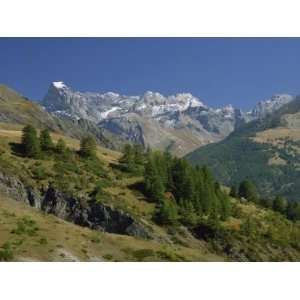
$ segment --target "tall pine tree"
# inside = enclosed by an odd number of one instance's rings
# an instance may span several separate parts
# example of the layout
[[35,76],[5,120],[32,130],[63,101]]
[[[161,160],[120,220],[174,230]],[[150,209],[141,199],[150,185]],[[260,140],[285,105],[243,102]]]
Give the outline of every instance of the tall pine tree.
[[24,155],[31,158],[38,158],[40,154],[40,148],[39,141],[37,135],[36,129],[31,125],[28,125],[23,128],[22,141],[22,146]]
[[53,150],[54,146],[53,142],[50,135],[50,131],[47,129],[45,129],[41,131],[39,141],[40,139],[40,147],[42,151],[49,151]]
[[88,158],[92,158],[96,157],[96,142],[94,138],[90,136],[89,136],[81,139],[80,146],[80,155],[83,157]]
[[66,145],[65,141],[61,138],[57,141],[56,148],[56,152],[60,154],[64,154],[67,148]]
[[153,152],[148,155],[148,160],[145,169],[144,179],[145,183],[145,190],[149,197],[153,199],[153,200],[157,202],[161,201],[164,197],[165,187],[162,181],[160,172],[155,160]]
[[255,186],[252,182],[248,180],[245,180],[241,182],[239,188],[239,197],[242,197],[248,200],[253,202],[258,203],[259,199],[257,191]]

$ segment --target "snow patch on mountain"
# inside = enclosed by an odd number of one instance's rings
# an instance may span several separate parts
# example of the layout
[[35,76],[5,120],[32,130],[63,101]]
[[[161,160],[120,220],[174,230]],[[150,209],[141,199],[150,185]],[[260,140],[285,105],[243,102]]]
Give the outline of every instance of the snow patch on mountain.
[[54,82],[52,83],[54,87],[58,88],[56,89],[61,89],[66,87],[67,86],[63,83],[65,82],[59,81],[58,82]]
[[101,120],[102,119],[104,119],[108,117],[110,113],[111,113],[122,108],[118,107],[112,107],[112,108],[106,111],[100,113]]

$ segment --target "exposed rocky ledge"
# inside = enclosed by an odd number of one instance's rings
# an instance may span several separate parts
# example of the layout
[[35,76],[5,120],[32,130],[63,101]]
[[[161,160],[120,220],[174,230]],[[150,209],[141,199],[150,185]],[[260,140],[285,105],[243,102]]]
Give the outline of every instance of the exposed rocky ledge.
[[95,230],[127,235],[143,238],[151,238],[151,233],[146,227],[136,220],[130,215],[122,211],[113,208],[100,202],[94,201],[93,199],[74,197],[56,190],[51,186],[43,193],[34,189],[27,187],[17,178],[5,175],[0,172],[0,193],[5,193],[17,201],[21,201],[31,206],[70,222],[74,223],[81,226],[88,227]]

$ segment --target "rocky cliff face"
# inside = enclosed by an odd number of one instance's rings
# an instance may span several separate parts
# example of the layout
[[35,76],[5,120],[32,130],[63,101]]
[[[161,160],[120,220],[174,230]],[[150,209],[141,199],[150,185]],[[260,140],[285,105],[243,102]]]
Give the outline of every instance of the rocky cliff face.
[[8,176],[0,172],[0,193],[3,193],[18,201],[23,202],[31,206],[70,222],[74,223],[81,226],[88,227],[95,230],[127,235],[143,238],[152,238],[150,230],[130,215],[124,212],[103,204],[92,199],[78,198],[60,192],[51,187],[49,187],[46,191],[41,192],[25,186],[20,180],[14,177]]
[[144,238],[149,238],[150,236],[147,230],[132,217],[130,215],[95,201],[82,198],[76,198],[57,191],[50,186],[44,197],[41,208],[44,212],[53,214],[63,219],[74,223],[78,225],[101,231],[136,236]]
[[284,94],[280,95],[274,95],[269,99],[264,100],[257,103],[255,107],[244,117],[248,118],[249,116],[250,120],[257,119],[262,119],[269,115],[271,115],[276,111],[286,104],[287,104],[294,100],[295,98],[296,97],[287,94]]

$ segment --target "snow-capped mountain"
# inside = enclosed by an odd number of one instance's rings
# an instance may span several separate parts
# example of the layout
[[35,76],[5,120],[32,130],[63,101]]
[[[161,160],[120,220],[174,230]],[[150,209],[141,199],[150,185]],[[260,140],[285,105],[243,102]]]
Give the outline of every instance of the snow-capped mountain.
[[124,139],[147,146],[160,149],[167,149],[177,154],[182,155],[202,145],[221,140],[244,122],[259,117],[280,107],[281,103],[287,103],[289,95],[275,96],[267,101],[262,101],[250,112],[245,114],[230,105],[223,108],[214,109],[207,106],[198,98],[189,93],[181,93],[169,96],[165,96],[157,92],[148,91],[142,95],[134,96],[121,95],[113,92],[101,93],[80,92],[74,91],[62,82],[53,82],[42,102],[46,110],[62,117],[69,117],[79,119],[86,119],[95,123],[99,126],[108,130]]
[[181,112],[185,111],[189,108],[198,107],[205,107],[201,101],[197,98],[188,93],[184,94],[178,94],[174,96],[165,97],[159,93],[148,91],[143,96],[126,96],[111,92],[101,94],[99,93],[84,93],[72,91],[71,89],[62,82],[53,82],[50,86],[48,92],[43,101],[46,108],[50,111],[71,115],[77,118],[86,118],[98,122],[104,119],[122,115],[133,112],[153,117],[158,117],[167,113],[177,112]]

